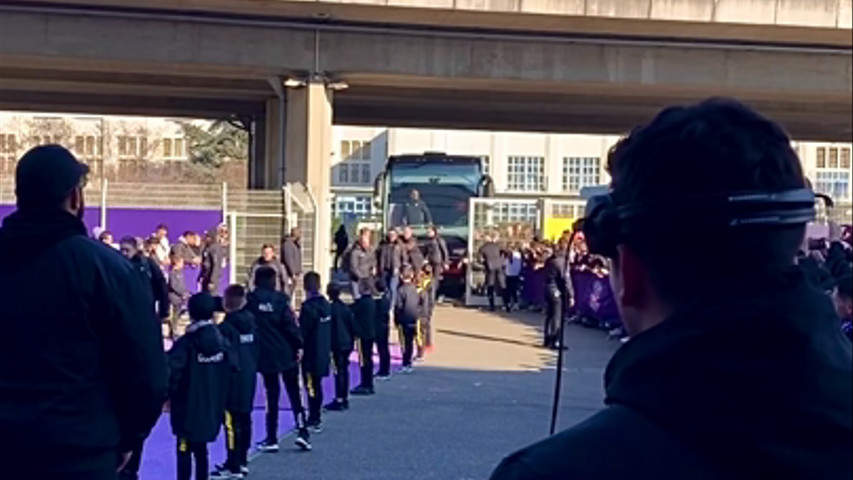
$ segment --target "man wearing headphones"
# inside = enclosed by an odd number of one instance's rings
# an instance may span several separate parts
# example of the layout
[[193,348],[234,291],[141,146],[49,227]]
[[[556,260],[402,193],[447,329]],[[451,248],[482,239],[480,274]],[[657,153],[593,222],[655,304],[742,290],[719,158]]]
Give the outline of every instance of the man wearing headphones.
[[694,106],[670,108],[620,142],[610,153],[611,194],[589,200],[584,230],[591,252],[611,257],[613,289],[631,340],[614,355],[605,374],[607,408],[579,425],[505,459],[493,475],[492,480],[607,479],[706,480],[741,479],[849,479],[853,474],[853,376],[850,345],[837,329],[832,304],[824,293],[811,289],[793,262],[809,221],[814,218],[814,195],[807,189],[802,168],[786,134],[777,125],[735,101],[715,99]]

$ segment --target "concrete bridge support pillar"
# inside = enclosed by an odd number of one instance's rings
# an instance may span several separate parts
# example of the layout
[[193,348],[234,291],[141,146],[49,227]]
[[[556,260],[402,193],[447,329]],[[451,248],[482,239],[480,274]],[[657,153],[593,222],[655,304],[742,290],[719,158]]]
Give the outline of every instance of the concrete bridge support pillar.
[[286,89],[286,121],[284,143],[285,157],[284,182],[301,182],[308,186],[315,198],[318,212],[314,235],[314,268],[321,276],[324,283],[328,282],[331,266],[330,258],[331,240],[331,177],[333,93],[322,80],[308,81],[305,85]]

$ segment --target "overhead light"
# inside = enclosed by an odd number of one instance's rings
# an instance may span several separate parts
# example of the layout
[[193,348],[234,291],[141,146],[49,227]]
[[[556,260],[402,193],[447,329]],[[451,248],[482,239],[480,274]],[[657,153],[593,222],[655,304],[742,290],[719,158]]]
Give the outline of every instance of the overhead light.
[[308,84],[305,80],[301,80],[294,78],[287,78],[283,83],[284,87],[289,88],[300,88],[304,87]]
[[328,81],[326,84],[327,88],[334,91],[341,91],[345,90],[349,88],[349,84],[344,81]]

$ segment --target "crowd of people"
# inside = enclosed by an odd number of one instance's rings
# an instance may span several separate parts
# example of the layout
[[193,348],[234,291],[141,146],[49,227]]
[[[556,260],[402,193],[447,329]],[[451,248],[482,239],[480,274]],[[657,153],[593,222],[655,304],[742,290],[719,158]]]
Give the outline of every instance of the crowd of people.
[[[711,100],[695,106],[669,109],[619,143],[608,161],[614,189],[586,220],[552,244],[501,245],[497,234],[488,234],[476,254],[486,273],[486,293],[494,310],[500,293],[509,311],[524,299],[531,270],[541,276],[543,295],[527,298],[545,304],[545,345],[563,348],[557,332],[571,309],[580,311],[579,274],[611,280],[629,342],[616,352],[605,373],[606,408],[575,427],[505,458],[492,480],[529,480],[545,478],[690,478],[714,480],[737,478],[832,479],[851,478],[851,345],[837,329],[851,330],[851,234],[832,227],[828,239],[800,246],[814,211],[797,198],[814,200],[789,139],[779,127],[735,101]],[[165,408],[171,412],[179,479],[242,479],[248,474],[247,454],[251,440],[251,414],[259,374],[266,392],[265,440],[258,446],[262,452],[278,452],[279,402],[283,383],[296,424],[296,447],[311,451],[311,434],[322,431],[324,411],[347,411],[350,395],[375,395],[374,380],[391,377],[390,328],[398,327],[403,359],[401,373],[411,373],[414,361],[428,352],[438,284],[450,260],[446,245],[434,227],[422,247],[410,228],[392,232],[374,249],[368,229],[340,256],[354,300],[346,305],[341,284],[330,283],[323,293],[321,276],[314,272],[287,269],[288,256],[300,251],[298,230],[283,240],[281,269],[273,246],[265,245],[249,286],[229,285],[221,298],[215,295],[228,235],[220,230],[201,252],[199,293],[169,292],[167,278],[188,259],[158,239],[147,248],[132,237],[119,240],[119,253],[89,237],[82,222],[87,167],[61,146],[32,148],[19,162],[16,173],[17,210],[0,227],[0,295],[7,341],[0,353],[0,424],[6,441],[0,451],[7,477],[73,480],[136,479],[142,445]],[[185,300],[191,324],[166,353],[154,319],[176,304]],[[682,201],[709,208],[709,216],[676,224],[658,223]],[[224,426],[227,462],[210,468],[207,451]],[[349,357],[359,352],[359,385],[349,389]],[[325,405],[320,382],[333,373],[336,397]],[[663,179],[664,166],[697,180],[689,184]],[[306,296],[297,310],[293,295],[299,281]],[[168,252],[169,275],[162,274],[164,251]],[[678,201],[660,202],[659,191]]]

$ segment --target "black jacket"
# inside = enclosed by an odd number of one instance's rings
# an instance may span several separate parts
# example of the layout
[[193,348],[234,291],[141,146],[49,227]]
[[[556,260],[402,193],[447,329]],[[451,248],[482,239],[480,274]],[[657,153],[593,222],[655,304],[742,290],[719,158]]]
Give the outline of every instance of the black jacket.
[[174,435],[190,442],[211,442],[215,440],[223,420],[232,372],[237,369],[236,359],[232,355],[230,344],[211,321],[200,321],[189,326],[185,335],[178,339],[169,352],[170,380],[170,415],[172,428]]
[[384,274],[392,274],[399,273],[403,262],[403,250],[399,243],[386,241],[379,246],[377,253],[378,271]]
[[790,480],[845,480],[853,477],[853,374],[850,345],[838,330],[829,298],[808,286],[801,272],[793,272],[784,278],[770,283],[748,297],[735,295],[694,304],[628,342],[615,354],[605,374],[607,408],[580,425],[506,459],[493,476],[493,480],[548,480],[552,479],[621,480],[626,478],[724,480],[759,479]]
[[418,319],[421,311],[421,295],[413,283],[402,283],[399,289],[396,297],[395,312],[395,322],[397,325],[408,326],[416,325]]
[[375,302],[371,295],[363,295],[352,305],[353,317],[353,336],[365,340],[372,340],[376,338],[375,323]]
[[256,321],[259,350],[258,371],[262,373],[279,373],[297,366],[297,351],[303,347],[303,341],[292,310],[289,297],[281,293],[263,288],[258,288],[249,294],[247,308],[254,316]]
[[488,242],[481,246],[478,252],[478,255],[482,263],[487,271],[498,271],[504,268],[505,259],[502,254],[500,246],[495,242]]
[[269,267],[276,271],[276,290],[280,291],[284,291],[284,288],[289,278],[287,271],[283,264],[279,261],[274,259],[268,263],[263,257],[260,257],[254,261],[250,267],[248,282],[248,287],[250,291],[255,289],[254,279],[256,271],[262,267]]
[[432,223],[432,216],[426,203],[421,200],[414,201],[409,199],[405,204],[403,210],[403,216],[402,220],[404,225],[428,225]]
[[302,273],[303,263],[301,247],[298,239],[288,236],[283,240],[281,247],[281,254],[282,262],[285,268],[286,275],[291,279],[296,279],[300,277]]
[[444,239],[437,235],[435,238],[430,239],[427,245],[427,253],[426,257],[430,264],[434,267],[434,271],[440,272],[443,268],[444,264],[448,263],[450,259],[448,248]]
[[352,280],[357,281],[363,279],[372,277],[376,266],[376,259],[373,253],[372,249],[364,247],[358,242],[352,247],[349,258],[349,272]]
[[313,376],[322,378],[328,375],[330,366],[332,337],[332,315],[331,306],[324,296],[319,295],[306,299],[301,306],[299,320],[300,328],[304,344],[304,354],[302,362],[303,372],[312,374]]
[[548,288],[555,288],[562,293],[566,293],[568,289],[566,282],[566,257],[563,252],[555,252],[546,262],[544,267],[545,283]]
[[390,328],[390,319],[391,301],[390,296],[386,291],[386,293],[374,299],[375,307],[375,313],[374,317],[375,321],[375,330],[377,337],[383,335],[387,336]]
[[352,310],[340,300],[336,300],[331,303],[331,314],[332,318],[331,335],[332,340],[331,345],[332,352],[351,352],[353,349],[353,326],[354,320]]
[[183,259],[189,266],[197,256],[193,248],[187,244],[181,241],[174,244],[171,249],[171,253]]
[[168,280],[169,303],[174,306],[178,307],[182,306],[189,297],[189,293],[186,286],[184,270],[170,269]]
[[259,350],[257,330],[253,314],[247,309],[228,313],[219,328],[223,336],[229,341],[238,369],[232,376],[226,408],[229,412],[244,413],[250,413],[253,409],[256,386],[257,368],[259,356]]
[[[3,439],[15,439],[0,450],[0,459],[26,468],[93,469],[115,467],[116,451],[128,451],[132,445],[146,437],[158,418],[167,395],[167,369],[159,323],[151,307],[153,300],[145,280],[118,251],[86,237],[85,225],[70,214],[60,210],[48,212],[14,213],[6,218],[0,231],[0,323],[5,341],[0,353],[0,428]],[[64,452],[46,461],[44,451]]]
[[221,242],[214,242],[207,246],[202,253],[202,260],[200,276],[200,282],[203,287],[208,286],[214,291],[218,288],[227,260],[227,249]]
[[130,260],[131,263],[147,280],[154,298],[152,305],[160,318],[167,318],[169,315],[169,290],[167,282],[159,265],[156,261],[139,253]]
[[418,245],[416,240],[412,240],[414,246],[409,245],[405,247],[405,254],[404,259],[406,264],[410,265],[416,273],[420,271],[423,267],[425,263],[425,259],[422,251]]

